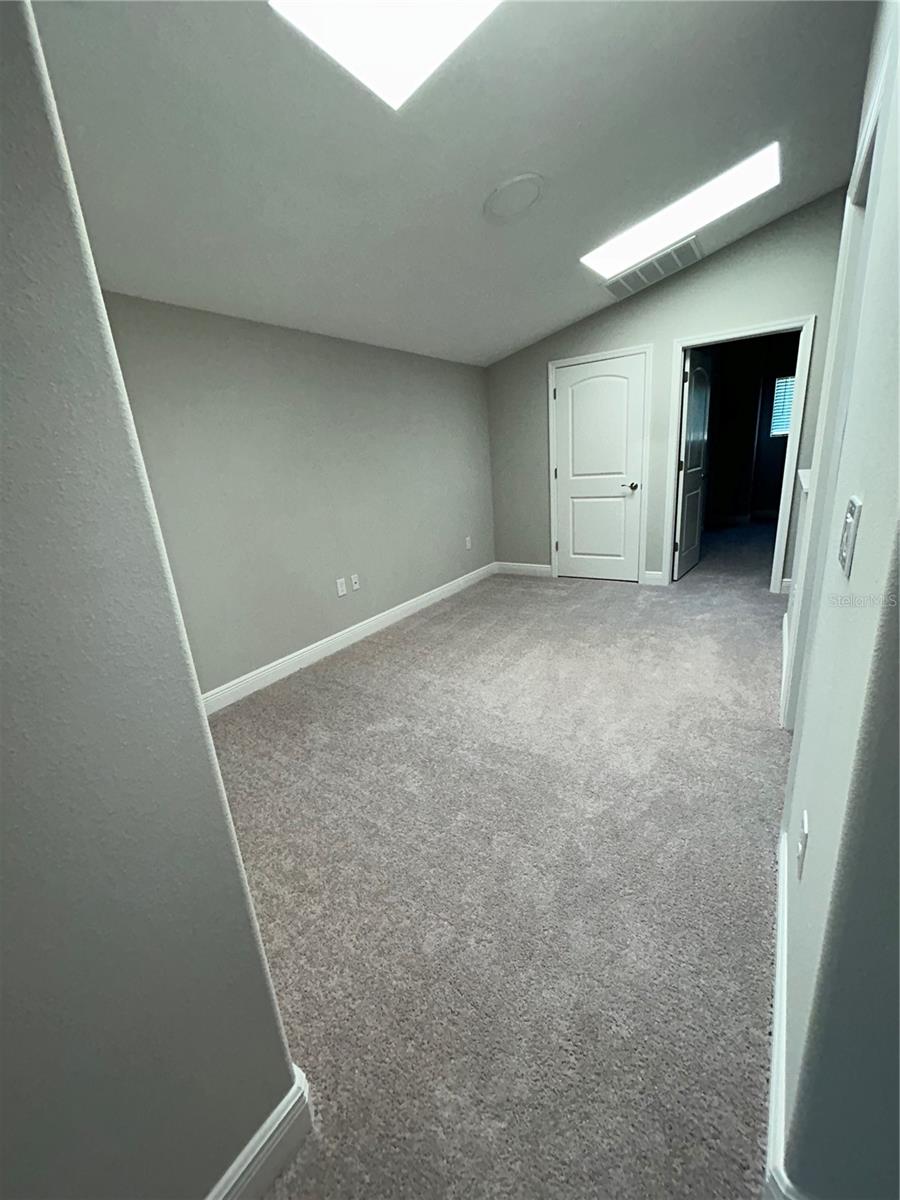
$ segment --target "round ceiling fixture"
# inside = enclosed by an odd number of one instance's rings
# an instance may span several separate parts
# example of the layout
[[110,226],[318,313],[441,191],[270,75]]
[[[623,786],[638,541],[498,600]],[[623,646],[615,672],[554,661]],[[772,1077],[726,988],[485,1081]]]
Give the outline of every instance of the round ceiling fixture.
[[522,217],[538,202],[543,192],[545,182],[542,176],[536,173],[525,173],[512,178],[502,183],[489,194],[483,205],[483,214],[488,220],[498,223],[509,223]]

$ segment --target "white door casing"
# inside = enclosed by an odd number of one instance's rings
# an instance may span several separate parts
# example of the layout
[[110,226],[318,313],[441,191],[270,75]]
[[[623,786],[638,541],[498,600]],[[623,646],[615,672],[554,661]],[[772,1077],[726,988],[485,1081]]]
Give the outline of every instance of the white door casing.
[[676,526],[676,546],[673,565],[673,579],[678,580],[699,562],[706,490],[709,404],[711,387],[711,356],[702,350],[690,349],[685,354]]
[[785,470],[778,520],[770,586],[772,593],[783,592],[784,560],[794,498],[789,479],[795,479],[799,446],[803,425],[804,406],[811,362],[811,356],[816,319],[815,314],[734,329],[708,330],[701,334],[675,339],[673,344],[671,406],[667,455],[670,474],[666,490],[663,528],[670,533],[664,540],[662,577],[658,582],[669,583],[677,577],[674,568],[674,543],[678,538],[678,501],[681,481],[678,466],[683,428],[685,354],[694,347],[709,346],[772,334],[798,331],[800,335],[797,360],[790,432],[788,436]]
[[553,420],[555,448],[554,479],[557,551],[555,555],[558,575],[637,582],[639,571],[643,477],[646,359],[644,353],[628,353],[554,368]]

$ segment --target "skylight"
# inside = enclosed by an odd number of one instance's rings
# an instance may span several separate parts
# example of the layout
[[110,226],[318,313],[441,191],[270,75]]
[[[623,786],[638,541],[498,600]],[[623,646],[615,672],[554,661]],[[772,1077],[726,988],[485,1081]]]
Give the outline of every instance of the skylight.
[[649,217],[610,239],[580,259],[583,263],[607,280],[645,261],[778,185],[781,179],[779,142],[773,143]]
[[483,21],[502,0],[329,0],[325,3],[302,0],[268,0],[273,9],[396,111]]

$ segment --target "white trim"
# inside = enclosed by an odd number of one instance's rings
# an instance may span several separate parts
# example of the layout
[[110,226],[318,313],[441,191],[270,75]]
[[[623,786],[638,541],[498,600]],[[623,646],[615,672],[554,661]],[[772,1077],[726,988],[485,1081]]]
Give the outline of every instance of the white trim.
[[787,443],[771,576],[770,591],[776,593],[784,591],[783,576],[788,534],[793,503],[799,449],[808,384],[816,316],[810,316],[801,330],[798,348],[790,427]]
[[792,587],[792,577],[784,577],[781,581],[780,594],[789,595]]
[[676,534],[675,513],[679,480],[678,464],[683,402],[683,353],[692,347],[709,345],[783,332],[800,331],[791,424],[787,447],[770,588],[774,593],[780,593],[797,460],[808,381],[816,316],[812,314],[803,317],[781,320],[735,329],[676,339],[673,344],[673,385],[667,445],[667,481],[665,499],[664,530],[667,534],[664,544],[663,573],[667,583],[672,582],[674,549]]
[[498,574],[531,576],[549,577],[553,574],[551,564],[503,562],[494,563]]
[[795,1188],[787,1177],[782,1174],[776,1175],[766,1175],[763,1193],[763,1200],[813,1200],[813,1198]]
[[552,360],[548,364],[549,369],[561,368],[614,358],[639,354],[652,354],[652,344],[648,343],[609,351],[598,351],[578,356]]
[[786,984],[787,946],[788,923],[787,918],[788,883],[785,872],[789,869],[788,832],[783,830],[779,836],[775,931],[776,937],[769,1098],[769,1110],[766,1155],[766,1178],[783,1172],[785,1121]]
[[638,581],[642,584],[649,585],[663,586],[668,582],[662,570],[642,570]]
[[575,365],[564,360],[556,361],[550,360],[548,364],[548,437],[549,456],[548,465],[550,505],[550,556],[552,577],[558,578],[558,520],[557,483],[558,473],[557,466],[555,386],[556,367],[564,365]]
[[779,719],[781,727],[785,728],[786,714],[787,692],[791,661],[791,645],[789,613],[785,611],[782,622],[782,660],[781,683],[779,705]]
[[766,1152],[766,1175],[764,1193],[765,1200],[811,1200],[792,1184],[785,1171],[786,1098],[785,1093],[787,994],[788,916],[788,873],[792,867],[788,831],[782,830],[779,840],[776,915],[775,975],[774,979],[768,1126]]
[[206,1200],[258,1200],[263,1197],[277,1177],[299,1151],[303,1142],[312,1129],[312,1121],[307,1080],[302,1071],[292,1064],[294,1080],[286,1095],[259,1128],[208,1194]]
[[642,415],[642,467],[639,538],[638,583],[651,582],[643,577],[654,572],[645,572],[648,510],[646,494],[649,480],[649,436],[652,396],[652,343],[610,351],[602,351],[561,359],[549,360],[548,365],[548,421],[550,516],[550,552],[552,577],[558,577],[558,554],[556,547],[558,534],[557,490],[553,472],[556,466],[556,417],[554,392],[556,369],[633,355],[643,355],[645,360],[644,371],[644,399]]
[[856,152],[847,191],[850,203],[857,207],[865,207],[868,196],[868,186],[878,125],[885,96],[889,69],[893,55],[888,42],[871,90],[869,103],[861,119]]
[[469,573],[322,639],[202,694],[207,716],[303,668],[476,583],[496,573],[498,564],[491,562]]
[[784,727],[793,730],[805,699],[804,661],[809,639],[814,598],[821,581],[827,549],[825,539],[828,533],[826,515],[834,498],[843,429],[849,393],[845,378],[853,360],[853,340],[847,325],[855,319],[860,283],[858,275],[865,232],[869,174],[872,165],[889,75],[896,57],[895,32],[886,42],[860,128],[842,226],[817,419],[817,431],[809,478],[809,498],[804,528],[795,550],[794,574],[798,584],[792,634],[793,653],[788,674],[784,711]]
[[653,401],[652,375],[653,347],[650,343],[645,349],[645,368],[642,440],[641,491],[642,496],[639,532],[639,550],[638,583],[654,582],[646,576],[656,573],[645,571],[648,532],[649,494],[650,433]]

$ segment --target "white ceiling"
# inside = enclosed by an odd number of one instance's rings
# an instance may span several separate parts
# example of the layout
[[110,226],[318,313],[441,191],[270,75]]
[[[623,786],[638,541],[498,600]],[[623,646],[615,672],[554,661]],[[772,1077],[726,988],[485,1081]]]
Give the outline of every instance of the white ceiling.
[[[261,3],[67,2],[34,5],[103,286],[126,293],[465,362],[486,364],[611,302],[599,278],[578,260],[600,242],[776,139],[782,143],[784,184],[699,235],[707,254],[846,182],[852,160],[873,12],[864,3],[506,0],[398,113],[391,110]],[[507,226],[487,222],[481,212],[486,194],[507,177],[534,171],[547,178],[544,197],[525,218]]]

